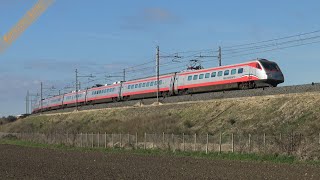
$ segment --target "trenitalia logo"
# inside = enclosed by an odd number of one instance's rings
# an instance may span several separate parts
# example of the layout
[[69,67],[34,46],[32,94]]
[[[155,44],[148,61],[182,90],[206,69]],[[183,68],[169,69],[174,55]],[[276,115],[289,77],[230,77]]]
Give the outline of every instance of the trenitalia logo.
[[55,0],[38,0],[38,1],[23,17],[11,30],[0,39],[0,53],[5,51],[10,45],[14,41],[34,22],[54,1]]

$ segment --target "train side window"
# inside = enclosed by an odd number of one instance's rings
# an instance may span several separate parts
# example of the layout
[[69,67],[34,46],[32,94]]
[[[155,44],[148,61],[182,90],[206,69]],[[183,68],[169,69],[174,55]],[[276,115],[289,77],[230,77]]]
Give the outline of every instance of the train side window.
[[216,77],[216,72],[212,72],[211,75],[211,77]]
[[204,78],[204,74],[200,74],[199,77],[199,79],[203,79]]
[[243,72],[243,68],[239,68],[238,70],[238,74],[244,73]]
[[229,75],[229,70],[225,70],[224,73],[225,77],[227,75]]
[[143,82],[142,87],[145,87],[146,83],[144,83]]
[[94,92],[93,90],[91,94],[92,94],[93,96]]
[[132,88],[131,87],[131,85],[128,85],[128,89]]
[[205,76],[205,78],[209,78],[210,77],[210,73],[206,73]]
[[197,80],[198,79],[198,75],[194,75],[193,78],[193,80]]
[[223,72],[224,71],[219,71],[218,74],[218,76],[222,76]]
[[147,82],[146,85],[146,87],[149,87],[150,82]]
[[237,74],[236,73],[236,69],[232,69],[231,71],[231,75]]
[[192,80],[192,76],[188,76],[188,81],[191,81]]
[[157,85],[157,81],[154,81],[154,85],[156,86]]
[[163,81],[161,79],[159,82],[159,85],[161,85]]
[[135,88],[139,87],[138,86],[138,84],[135,84]]
[[154,82],[152,82],[154,81],[150,82],[150,86],[153,86]]
[[141,88],[142,84],[143,83],[139,83],[139,88]]

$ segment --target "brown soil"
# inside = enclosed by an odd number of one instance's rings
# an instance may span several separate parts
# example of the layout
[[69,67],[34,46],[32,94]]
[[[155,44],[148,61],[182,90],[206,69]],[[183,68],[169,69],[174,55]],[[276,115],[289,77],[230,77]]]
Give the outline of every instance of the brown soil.
[[82,152],[24,147],[9,145],[0,145],[0,179],[318,179],[320,175],[319,167],[314,166],[302,165],[275,164],[269,163],[247,162],[223,160],[217,160],[201,159],[189,157],[156,156],[152,155],[139,155],[127,153]]

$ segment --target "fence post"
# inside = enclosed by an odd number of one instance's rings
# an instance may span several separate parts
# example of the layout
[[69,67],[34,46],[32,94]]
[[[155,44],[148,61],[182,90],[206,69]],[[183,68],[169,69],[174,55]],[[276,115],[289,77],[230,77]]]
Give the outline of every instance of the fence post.
[[83,147],[83,142],[82,131],[80,134],[80,147]]
[[88,147],[88,133],[86,131],[86,147]]
[[153,133],[152,136],[152,149],[154,149],[154,145],[155,133]]
[[195,132],[194,139],[194,151],[196,151],[196,147],[197,139],[196,133]]
[[207,132],[206,145],[206,154],[208,154],[208,150],[209,136]]
[[66,135],[67,135],[66,141],[66,145],[68,145],[69,137],[68,131]]
[[91,141],[92,139],[92,149],[94,146],[94,140],[93,136],[94,138],[94,133],[92,131]]
[[162,141],[164,145],[165,143],[165,133],[163,131],[162,136]]
[[119,137],[120,135],[120,148],[122,148],[122,133],[120,133]]
[[100,146],[100,133],[99,131],[97,135],[98,137],[98,149]]
[[174,135],[173,132],[171,137],[172,141],[172,149],[174,153],[175,151],[175,146],[174,139]]
[[111,142],[112,140],[112,148],[114,148],[114,137],[112,136],[114,136],[112,132]]
[[249,143],[249,154],[251,151],[251,134],[249,134],[248,145]]
[[220,131],[219,140],[219,153],[223,152],[222,151],[222,133]]
[[263,142],[264,148],[264,152],[266,152],[266,133],[264,133],[263,136]]
[[232,133],[232,151],[234,154],[234,133]]
[[146,149],[146,138],[147,134],[145,132],[144,134],[144,149]]
[[130,148],[130,136],[129,131],[127,135],[128,141],[128,145]]
[[185,141],[184,132],[183,135],[183,151],[185,151]]
[[136,139],[135,137],[135,146],[137,150],[138,148],[138,136],[136,131],[135,135]]
[[104,140],[105,140],[104,145],[106,149],[107,147],[107,135],[105,131]]

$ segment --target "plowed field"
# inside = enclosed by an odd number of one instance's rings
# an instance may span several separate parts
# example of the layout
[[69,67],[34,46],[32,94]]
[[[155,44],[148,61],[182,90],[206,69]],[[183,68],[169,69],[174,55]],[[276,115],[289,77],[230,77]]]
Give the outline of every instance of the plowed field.
[[92,152],[69,151],[49,149],[35,148],[7,145],[0,145],[0,179],[319,179],[320,175],[320,168],[316,166],[279,164],[222,160],[213,160],[188,157],[184,157],[145,155],[140,155],[128,153],[114,153]]

